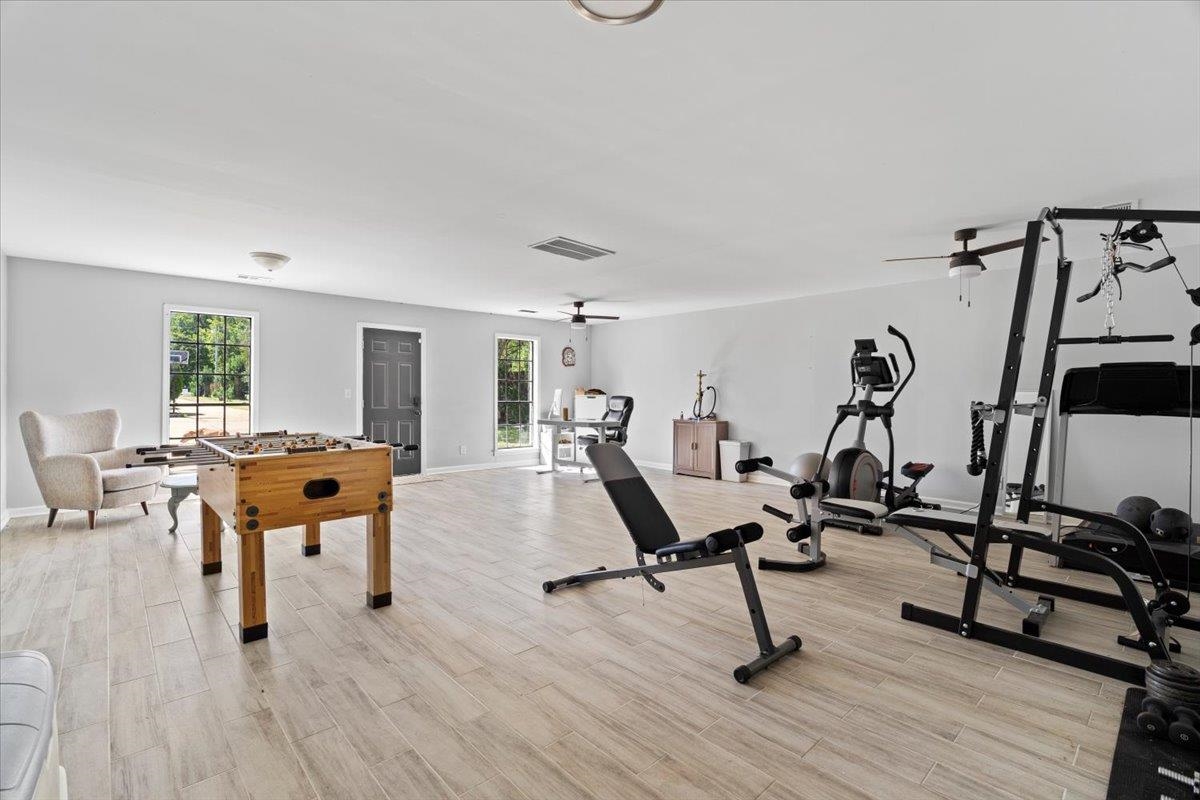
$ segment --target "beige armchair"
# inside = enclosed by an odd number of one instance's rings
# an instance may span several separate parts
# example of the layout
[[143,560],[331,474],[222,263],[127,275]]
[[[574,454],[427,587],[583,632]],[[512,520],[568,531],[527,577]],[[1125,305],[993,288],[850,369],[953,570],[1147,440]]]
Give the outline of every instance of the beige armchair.
[[114,508],[140,503],[144,513],[149,514],[147,502],[154,497],[163,476],[162,467],[145,465],[134,447],[117,448],[116,444],[121,425],[119,414],[114,408],[54,417],[27,410],[19,418],[21,432],[39,489],[49,512],[48,527],[52,526],[59,509],[87,510],[89,527],[94,530],[96,511],[103,508]]

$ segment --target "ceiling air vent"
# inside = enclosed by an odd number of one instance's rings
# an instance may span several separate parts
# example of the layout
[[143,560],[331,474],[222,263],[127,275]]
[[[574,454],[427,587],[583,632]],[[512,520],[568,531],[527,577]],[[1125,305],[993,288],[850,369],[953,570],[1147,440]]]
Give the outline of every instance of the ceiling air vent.
[[270,282],[274,279],[269,275],[238,274],[237,277],[240,280],[255,282]]
[[530,245],[531,248],[581,261],[592,259],[616,253],[614,251],[591,245],[561,236]]

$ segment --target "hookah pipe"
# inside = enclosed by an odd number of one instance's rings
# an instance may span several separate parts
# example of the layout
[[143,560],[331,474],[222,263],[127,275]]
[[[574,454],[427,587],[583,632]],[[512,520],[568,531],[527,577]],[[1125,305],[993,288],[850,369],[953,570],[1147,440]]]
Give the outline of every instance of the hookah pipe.
[[[715,411],[717,399],[717,389],[711,385],[706,387],[703,384],[703,379],[708,376],[702,370],[697,373],[698,382],[696,396],[693,406],[692,413],[692,419],[696,420],[705,419],[716,419]],[[708,390],[712,392],[712,404],[707,414],[703,414],[703,405],[705,394]]]

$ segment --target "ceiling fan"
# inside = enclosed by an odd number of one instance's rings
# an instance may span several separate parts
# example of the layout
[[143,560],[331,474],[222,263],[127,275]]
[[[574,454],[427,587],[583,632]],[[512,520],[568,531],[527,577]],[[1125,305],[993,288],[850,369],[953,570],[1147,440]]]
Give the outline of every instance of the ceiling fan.
[[[982,257],[1022,247],[1026,239],[1020,238],[971,250],[968,243],[975,239],[978,233],[979,228],[966,228],[955,231],[953,235],[954,241],[962,243],[962,250],[948,255],[884,259],[885,262],[894,262],[920,260],[932,260],[949,259],[949,277],[969,279],[979,276],[986,268],[982,261]],[[1044,237],[1042,241],[1049,241]]]
[[[937,256],[883,259],[887,262],[895,262],[921,260],[934,260],[949,259],[948,277],[959,279],[959,301],[962,302],[962,281],[967,280],[967,306],[971,305],[970,281],[983,273],[986,269],[981,257],[1023,247],[1026,239],[1020,238],[983,247],[973,250],[969,246],[970,241],[974,240],[981,228],[965,228],[953,232],[954,241],[962,243],[962,249],[952,254]],[[1049,241],[1044,236],[1042,241]]]
[[583,306],[587,301],[581,299],[573,301],[574,312],[558,311],[558,313],[568,315],[572,330],[581,330],[586,328],[588,320],[594,319],[611,320],[618,320],[619,316],[588,314],[583,314]]

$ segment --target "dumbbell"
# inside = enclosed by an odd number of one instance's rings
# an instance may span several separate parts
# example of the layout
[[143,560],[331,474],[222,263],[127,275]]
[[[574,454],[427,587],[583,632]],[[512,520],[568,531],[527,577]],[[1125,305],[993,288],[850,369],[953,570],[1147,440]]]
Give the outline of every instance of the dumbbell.
[[1179,706],[1174,709],[1175,720],[1168,725],[1167,734],[1170,741],[1180,747],[1200,751],[1200,714],[1191,708],[1184,706]]
[[1167,720],[1170,716],[1167,706],[1161,701],[1155,698],[1147,697],[1141,703],[1141,711],[1136,718],[1136,722],[1140,730],[1151,738],[1162,738],[1167,735],[1169,725]]

